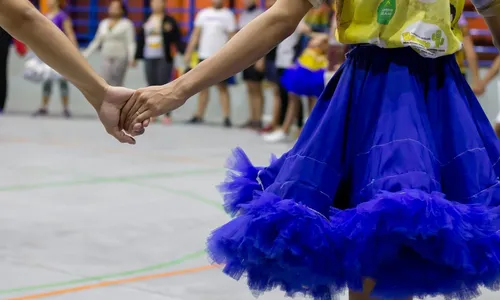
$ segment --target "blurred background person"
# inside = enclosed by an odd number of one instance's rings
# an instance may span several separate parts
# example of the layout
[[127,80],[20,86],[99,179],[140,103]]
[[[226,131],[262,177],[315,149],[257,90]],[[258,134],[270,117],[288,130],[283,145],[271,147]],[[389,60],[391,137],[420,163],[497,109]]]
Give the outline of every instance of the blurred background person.
[[297,119],[297,136],[300,135],[303,126],[304,118],[302,97],[306,97],[308,102],[308,114],[310,114],[325,85],[325,78],[324,74],[328,65],[327,53],[328,49],[328,34],[321,34],[310,39],[308,46],[301,54],[294,64],[287,68],[281,76],[282,86],[289,92],[287,109],[284,120],[280,128],[269,134],[263,137],[266,142],[282,142],[289,141],[289,136],[293,122]]
[[[477,90],[476,94],[481,95],[485,92],[485,87],[496,77],[500,70],[500,56],[497,56],[494,61],[492,65],[488,70],[484,77],[484,78],[481,79],[477,85],[476,90]],[[496,135],[500,138],[500,113],[499,111],[495,120],[494,127]],[[498,97],[499,105],[500,107],[500,97]],[[500,81],[498,85],[500,88]]]
[[[193,53],[197,46],[199,62],[201,62],[214,54],[225,45],[225,44],[235,33],[237,29],[235,15],[230,9],[223,7],[223,0],[212,0],[212,7],[202,9],[197,13],[194,23],[194,28],[184,57],[186,66],[190,65]],[[218,89],[223,118],[223,127],[231,127],[232,123],[230,117],[230,98],[228,86],[228,80],[226,80],[216,85]],[[209,89],[199,92],[198,106],[197,110],[192,118],[188,123],[195,124],[202,123],[204,118],[209,99]]]
[[[281,85],[280,76],[282,71],[287,67],[279,66],[283,64],[282,54],[280,56],[280,62],[277,62],[278,58],[278,48],[283,45],[280,53],[288,53],[288,45],[293,44],[292,51],[294,51],[298,38],[296,41],[293,33],[292,36],[286,39],[276,47],[271,50],[264,58],[266,86],[271,88],[273,97],[273,105],[272,118],[271,122],[262,128],[261,132],[264,136],[280,127],[284,120],[288,102],[288,93]],[[266,0],[265,3],[266,9],[269,9],[277,0]],[[293,61],[293,55],[290,63],[291,65]]]
[[[142,59],[144,60],[146,80],[149,86],[166,84],[172,80],[174,69],[174,55],[173,51],[174,46],[178,52],[184,53],[184,46],[181,33],[177,22],[173,17],[166,13],[165,0],[151,0],[151,6],[152,14],[147,18],[140,31],[138,37],[137,49],[133,66],[136,65],[137,60]],[[163,122],[167,124],[171,122],[170,113],[164,117]]]
[[[242,73],[247,89],[249,108],[249,120],[240,127],[258,130],[262,129],[262,121],[264,101],[263,86],[263,82],[265,75],[265,58],[263,57],[252,66],[243,71]],[[264,10],[258,7],[255,0],[245,0],[245,8],[241,13],[239,17],[238,27],[241,29],[263,12]]]
[[345,60],[345,58],[348,48],[347,46],[342,44],[337,40],[335,35],[337,27],[337,23],[336,14],[334,9],[335,1],[332,4],[332,14],[330,24],[330,31],[328,43],[329,45],[327,54],[328,58],[328,65],[327,70],[325,73],[325,86],[340,67]]
[[7,32],[0,27],[0,114],[3,113],[7,97],[8,82],[7,78],[8,58],[9,50],[12,38]]
[[[297,120],[297,127],[302,129],[304,118],[304,113],[302,101],[294,99],[290,108],[289,90],[283,85],[282,78],[285,71],[289,68],[293,67],[295,61],[300,53],[300,41],[302,36],[313,34],[312,29],[302,20],[294,32],[277,46],[276,51],[276,56],[274,64],[276,71],[276,86],[278,93],[278,101],[275,105],[274,119],[271,130],[263,134],[262,138],[268,142],[287,142],[290,129],[292,125],[293,121]],[[287,114],[289,117],[287,123]]]
[[108,18],[104,19],[100,22],[95,36],[84,52],[84,56],[88,57],[93,54],[99,48],[102,56],[101,74],[108,84],[115,86],[123,86],[126,72],[129,64],[133,63],[136,50],[135,28],[133,23],[127,17],[127,9],[124,3],[118,0],[114,0],[110,2],[108,9]]
[[[73,25],[71,20],[67,14],[62,9],[60,0],[47,0],[47,5],[48,11],[46,15],[59,29],[63,31],[73,44],[78,47],[77,40],[73,30]],[[52,93],[53,80],[47,80],[42,85],[42,100],[41,107],[32,115],[37,116],[44,116],[48,114],[48,107]],[[68,118],[72,116],[69,109],[69,85],[68,81],[62,78],[57,81],[59,81],[61,100],[63,108],[63,113],[64,117]]]
[[[474,49],[474,44],[471,36],[469,31],[468,24],[466,18],[462,15],[457,23],[460,28],[462,33],[462,49],[456,53],[457,62],[464,77],[466,76],[467,67],[466,66],[466,62],[471,74],[471,80],[470,85],[475,91],[480,93],[480,82],[478,58],[476,51]],[[454,14],[453,5],[452,8],[452,18]]]

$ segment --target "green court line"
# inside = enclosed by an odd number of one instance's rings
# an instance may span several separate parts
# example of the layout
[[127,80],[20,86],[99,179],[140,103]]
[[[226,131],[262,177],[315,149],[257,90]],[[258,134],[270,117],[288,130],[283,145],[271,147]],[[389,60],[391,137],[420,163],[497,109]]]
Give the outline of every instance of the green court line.
[[154,265],[153,265],[138,269],[115,273],[97,276],[87,277],[80,279],[73,280],[53,283],[29,286],[22,287],[3,290],[0,290],[0,295],[8,294],[38,290],[43,289],[75,285],[91,282],[130,276],[153,271],[170,267],[201,257],[205,255],[205,250],[201,250],[196,252],[185,255],[177,259]]
[[[209,174],[223,171],[225,169],[219,168],[213,168],[211,169],[202,169],[177,172],[154,173],[130,176],[110,177],[99,177],[80,180],[53,182],[36,184],[16,185],[0,187],[0,192],[5,191],[22,191],[52,187],[69,186],[85,184],[95,184],[115,182],[124,182],[135,185],[157,189],[176,194],[185,196],[198,201],[209,205],[223,211],[222,205],[215,201],[204,198],[192,192],[179,190],[171,189],[157,185],[153,185],[141,182],[137,182],[133,180],[153,179],[158,178],[175,177],[187,175]],[[75,285],[91,282],[130,276],[162,269],[181,264],[190,260],[201,257],[206,253],[203,249],[199,251],[185,255],[177,259],[154,265],[138,269],[122,272],[96,276],[87,277],[79,279],[67,281],[29,286],[0,290],[0,295],[25,292],[44,289]]]
[[151,188],[160,190],[178,195],[183,196],[185,196],[191,199],[204,203],[224,212],[224,209],[221,203],[216,201],[205,198],[195,193],[189,191],[172,189],[163,186],[146,183],[140,182],[127,182],[127,183],[136,185],[138,186]]
[[150,179],[182,176],[187,175],[195,175],[216,173],[217,171],[223,172],[224,169],[220,168],[214,168],[210,169],[202,169],[182,171],[173,172],[155,173],[137,175],[114,177],[98,177],[86,179],[67,181],[52,182],[33,184],[28,184],[5,186],[0,186],[0,192],[11,191],[22,191],[45,188],[54,187],[70,186],[86,184],[94,184],[129,181],[135,180]]

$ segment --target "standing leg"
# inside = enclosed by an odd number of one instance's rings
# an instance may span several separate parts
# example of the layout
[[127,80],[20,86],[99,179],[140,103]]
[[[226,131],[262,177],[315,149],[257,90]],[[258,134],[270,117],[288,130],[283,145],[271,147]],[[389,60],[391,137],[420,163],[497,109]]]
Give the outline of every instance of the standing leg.
[[144,61],[145,73],[146,81],[148,86],[151,86],[155,84],[155,73],[156,68],[155,67],[155,62],[158,60],[150,59],[145,59]]
[[292,124],[297,117],[298,109],[301,104],[301,100],[299,96],[294,94],[290,94],[289,97],[287,110],[285,114],[285,119],[280,128],[264,136],[263,135],[263,139],[268,142],[282,142],[286,141]]
[[111,85],[114,85],[112,84],[113,78],[113,70],[112,72],[113,66],[113,59],[111,58],[103,57],[101,63],[101,75],[106,82]]
[[48,107],[50,99],[52,93],[52,89],[53,81],[51,80],[46,80],[42,85],[42,102],[41,107],[32,115],[35,116],[44,116],[48,114]]
[[63,108],[63,114],[65,118],[70,118],[71,114],[69,108],[69,85],[68,81],[64,79],[60,79],[59,81],[60,89],[61,100]]
[[285,105],[288,103],[284,103],[282,98],[280,96],[280,92],[279,88],[276,84],[272,84],[271,90],[272,88],[273,106],[272,121],[271,126],[268,127],[269,131],[275,130],[278,127],[282,124],[282,119],[283,105],[287,106]]
[[[373,280],[369,279],[365,279],[363,282],[363,291],[359,292],[354,292],[356,291],[349,290],[349,300],[378,300],[378,298],[374,298],[370,296],[376,284]],[[412,297],[411,296],[400,300],[411,300],[414,298]]]
[[248,80],[246,83],[249,95],[250,119],[247,127],[250,127],[254,129],[259,129],[262,125],[263,103],[264,100],[263,97],[262,85],[260,81],[252,81]]
[[224,119],[223,123],[224,127],[231,127],[232,125],[230,118],[230,99],[229,90],[227,82],[222,82],[217,85],[217,87],[219,91],[219,95],[222,112],[223,117]]
[[127,58],[123,58],[125,59],[116,59],[115,62],[113,70],[113,76],[112,85],[117,86],[122,86],[124,85],[124,81],[128,67],[128,63],[129,63]]
[[128,59],[112,58],[103,58],[101,68],[101,74],[108,84],[112,86],[123,86],[125,76],[128,66]]
[[5,107],[6,100],[7,98],[8,80],[7,76],[8,60],[8,52],[9,50],[7,46],[5,49],[0,49],[0,113],[2,113]]
[[285,69],[278,69],[277,72],[277,84],[280,102],[281,103],[280,110],[279,121],[278,125],[279,127],[283,126],[288,108],[289,100],[289,94],[288,92],[281,83],[281,77]]
[[[170,82],[172,78],[173,67],[173,63],[167,61],[163,59],[162,59],[158,61],[157,76],[156,74],[157,78],[156,77],[157,83],[155,84],[159,85],[163,85],[166,84]],[[167,112],[163,121],[163,122],[167,124],[171,122],[170,117],[170,112]]]

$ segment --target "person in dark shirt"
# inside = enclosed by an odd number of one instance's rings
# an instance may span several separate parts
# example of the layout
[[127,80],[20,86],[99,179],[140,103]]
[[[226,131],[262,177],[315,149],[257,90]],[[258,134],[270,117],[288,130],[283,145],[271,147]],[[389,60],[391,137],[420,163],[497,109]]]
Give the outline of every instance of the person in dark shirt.
[[[173,59],[172,46],[175,46],[177,51],[183,53],[185,46],[182,40],[182,35],[175,19],[169,15],[165,13],[165,1],[158,0],[151,1],[152,14],[147,19],[141,28],[138,37],[135,59],[144,59],[146,79],[148,86],[154,86],[168,84],[171,80],[174,66]],[[170,119],[168,115],[164,118],[164,123],[169,123]],[[137,64],[134,61],[133,65]]]
[[0,27],[0,113],[2,113],[4,109],[6,101],[7,95],[7,77],[8,57],[9,49],[12,38],[7,32]]

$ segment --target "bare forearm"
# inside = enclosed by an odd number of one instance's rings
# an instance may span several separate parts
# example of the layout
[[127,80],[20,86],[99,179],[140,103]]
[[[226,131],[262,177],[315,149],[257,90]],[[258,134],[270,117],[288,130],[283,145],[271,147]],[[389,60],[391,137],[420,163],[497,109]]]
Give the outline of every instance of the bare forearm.
[[[211,57],[201,63],[194,69],[177,79],[176,86],[178,86],[179,97],[186,99],[189,98],[200,91],[212,85],[220,82],[255,63],[259,59],[265,55],[281,41],[291,34],[295,29],[303,16],[302,13],[295,13],[295,19],[286,10],[287,7],[276,7],[274,6],[265,13],[261,15],[236,34],[221,50]],[[303,1],[304,7],[300,8],[305,14],[310,7],[309,3]]]
[[103,79],[97,75],[69,39],[49,20],[41,14],[26,0],[0,0],[0,25],[4,28],[12,35],[24,43],[42,60],[80,89],[95,108],[100,107],[101,101],[106,93],[107,85]]
[[493,64],[488,71],[483,80],[484,84],[488,84],[497,74],[499,70],[500,66],[500,56],[498,56],[495,60]]
[[199,39],[199,32],[198,34],[199,29],[195,29],[195,30],[190,38],[184,55],[189,59],[190,59],[192,54],[198,43]]
[[473,82],[475,83],[479,81],[480,77],[479,78],[479,73],[478,58],[476,52],[475,52],[472,40],[470,36],[465,36],[464,39],[463,45],[466,58],[468,65],[473,77]]
[[478,11],[484,18],[489,28],[493,38],[495,46],[498,48],[500,47],[500,0],[475,0],[471,2],[473,2],[476,7]]

